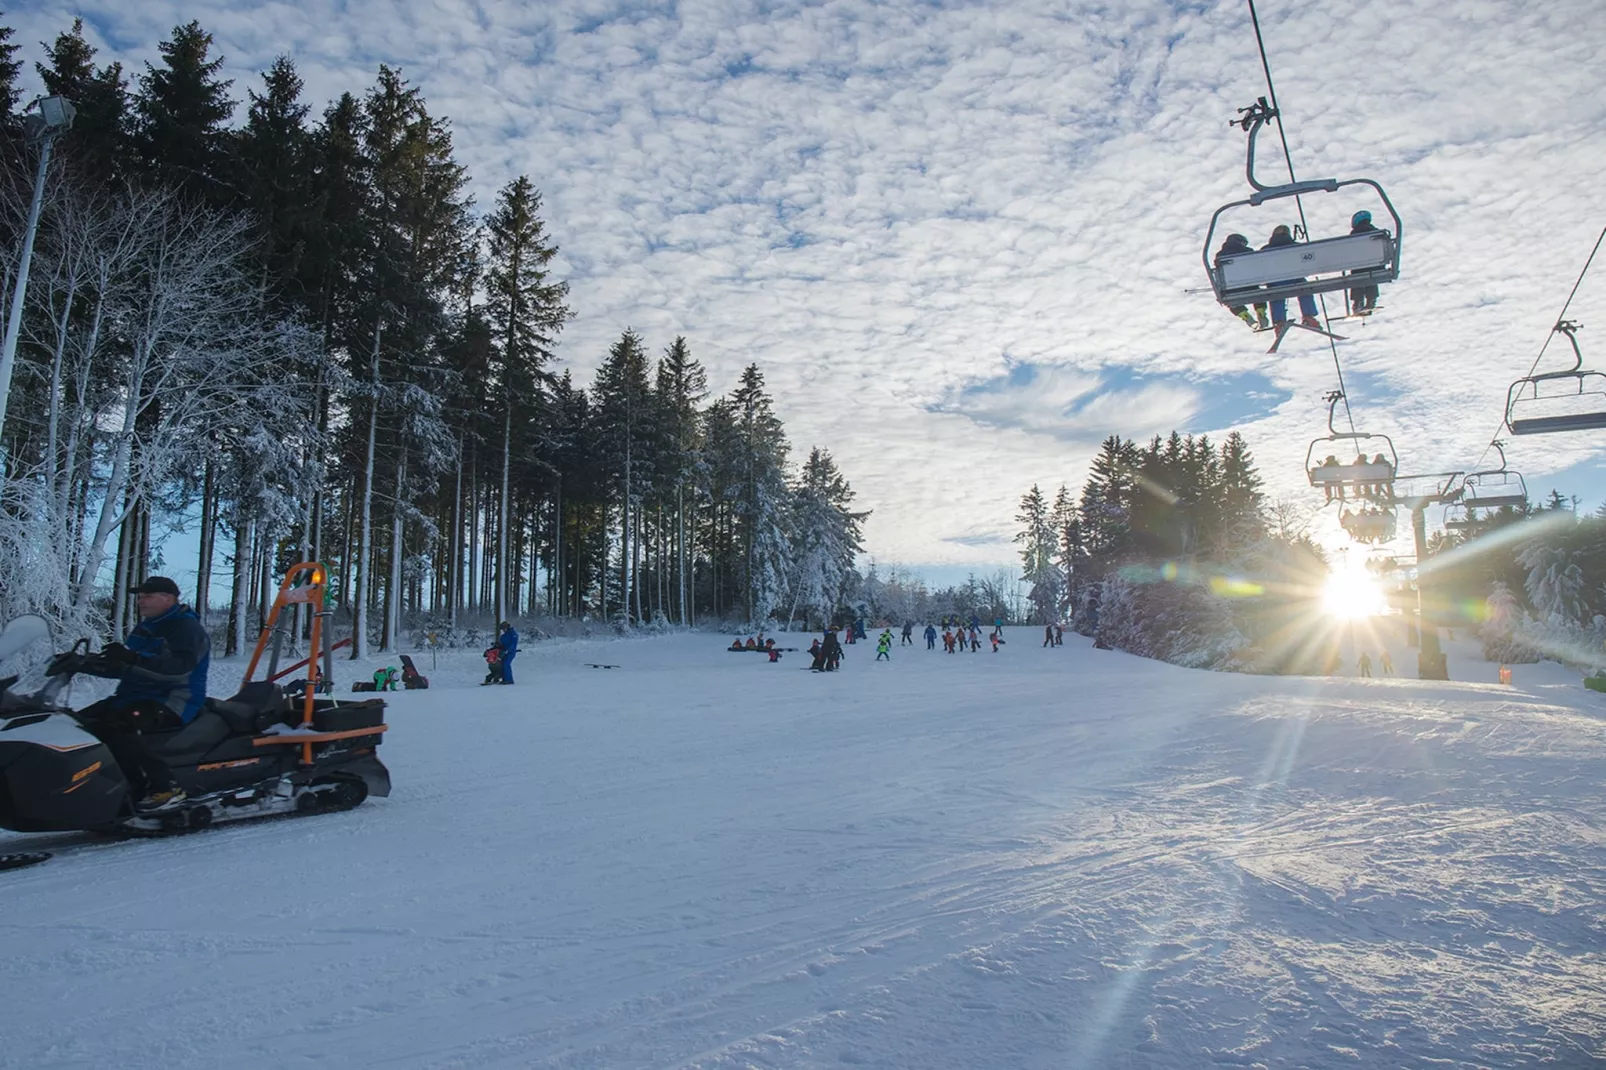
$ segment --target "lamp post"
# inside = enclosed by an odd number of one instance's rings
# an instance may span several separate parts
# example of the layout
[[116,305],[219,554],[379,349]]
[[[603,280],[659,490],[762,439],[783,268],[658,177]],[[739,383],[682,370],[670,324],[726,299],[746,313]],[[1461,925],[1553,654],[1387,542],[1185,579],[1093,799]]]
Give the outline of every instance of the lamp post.
[[3,431],[24,305],[32,252],[41,209],[44,186],[54,139],[70,128],[76,113],[74,105],[66,97],[50,96],[35,100],[23,118],[25,139],[40,146],[40,156],[33,195],[13,289],[12,299],[3,342],[0,346],[0,433]]

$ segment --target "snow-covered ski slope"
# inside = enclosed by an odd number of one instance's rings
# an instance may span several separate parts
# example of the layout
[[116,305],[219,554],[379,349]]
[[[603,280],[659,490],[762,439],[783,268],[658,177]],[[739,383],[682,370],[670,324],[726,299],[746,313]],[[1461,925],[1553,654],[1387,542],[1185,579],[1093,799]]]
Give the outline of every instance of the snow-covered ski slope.
[[[1004,652],[954,655],[898,647],[885,665],[861,642],[836,676],[724,652],[717,636],[542,645],[520,656],[518,688],[475,688],[483,664],[467,653],[433,670],[435,690],[393,696],[386,757],[396,792],[348,814],[274,820],[164,841],[113,843],[0,834],[0,852],[33,843],[59,852],[47,865],[0,875],[0,1066],[45,1067],[700,1067],[1077,1068],[1591,1066],[1606,1060],[1606,701],[1557,668],[1517,667],[1516,685],[1270,678],[1194,672],[1085,646],[1041,650],[1033,630],[1017,629]],[[1496,667],[1451,660],[1457,675],[1492,678]]]

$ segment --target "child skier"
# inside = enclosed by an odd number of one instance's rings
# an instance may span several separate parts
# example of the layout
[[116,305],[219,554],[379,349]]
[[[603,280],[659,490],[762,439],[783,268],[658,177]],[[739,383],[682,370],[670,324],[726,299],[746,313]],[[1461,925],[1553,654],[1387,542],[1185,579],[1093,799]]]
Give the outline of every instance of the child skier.
[[890,650],[892,643],[892,634],[890,628],[885,630],[877,640],[877,652],[875,660],[886,660],[890,663]]
[[501,664],[501,648],[496,644],[485,649],[483,655],[488,667],[486,678],[482,682],[482,686],[500,684],[502,675]]

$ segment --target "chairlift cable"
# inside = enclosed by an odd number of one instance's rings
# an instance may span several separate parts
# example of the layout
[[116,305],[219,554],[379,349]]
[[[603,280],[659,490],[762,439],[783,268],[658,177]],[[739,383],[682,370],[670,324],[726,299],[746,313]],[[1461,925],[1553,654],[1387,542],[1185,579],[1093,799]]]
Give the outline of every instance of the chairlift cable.
[[[1291,183],[1297,183],[1281,111],[1277,101],[1274,83],[1254,0],[1247,0],[1249,10],[1265,77],[1272,110],[1276,113],[1278,132]],[[1340,391],[1343,395],[1347,418],[1352,435],[1356,431],[1354,420],[1335,340],[1332,336],[1332,322],[1325,306],[1325,294],[1318,294],[1324,323],[1327,327],[1328,339]],[[1296,196],[1295,201],[1300,220],[1300,225],[1308,241],[1309,231],[1303,208],[1302,197]]]
[[[1555,322],[1560,323],[1566,320],[1568,310],[1602,245],[1606,240],[1606,227],[1604,227],[1573,286]],[[1549,342],[1558,332],[1552,327],[1528,371],[1523,378],[1532,378],[1548,347]],[[1473,466],[1480,464],[1494,444],[1502,438],[1502,433],[1507,429],[1504,418],[1489,443]]]

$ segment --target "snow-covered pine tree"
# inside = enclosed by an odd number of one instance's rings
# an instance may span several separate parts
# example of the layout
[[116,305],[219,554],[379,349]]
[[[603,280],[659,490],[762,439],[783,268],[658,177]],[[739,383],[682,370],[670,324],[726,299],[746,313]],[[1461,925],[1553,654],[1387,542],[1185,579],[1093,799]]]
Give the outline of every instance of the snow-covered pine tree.
[[1057,541],[1048,504],[1037,484],[1033,484],[1029,491],[1021,500],[1016,520],[1021,525],[1013,540],[1021,545],[1022,579],[1027,586],[1034,622],[1047,623],[1056,619],[1063,592],[1062,574],[1055,564]]
[[692,503],[689,499],[701,459],[700,426],[697,416],[697,405],[708,392],[706,372],[692,355],[685,337],[677,337],[658,362],[655,391],[662,419],[664,468],[667,490],[672,491],[674,512],[673,563],[675,619],[684,626],[692,621],[691,549],[688,544],[687,510]]
[[791,503],[792,560],[793,568],[791,604],[786,618],[789,630],[799,610],[814,610],[823,619],[829,619],[839,604],[855,560],[862,547],[862,523],[870,514],[849,509],[854,493],[827,450],[815,446],[810,453],[793,487]]
[[773,402],[764,387],[764,378],[756,363],[745,367],[737,388],[729,397],[740,451],[737,460],[738,481],[735,514],[742,567],[746,620],[760,625],[785,598],[789,548],[786,527],[790,511],[786,466],[788,447],[781,421],[774,415]]

